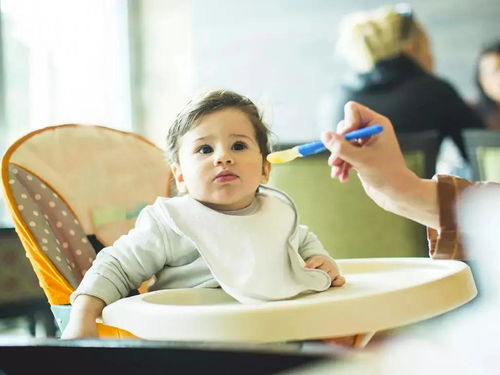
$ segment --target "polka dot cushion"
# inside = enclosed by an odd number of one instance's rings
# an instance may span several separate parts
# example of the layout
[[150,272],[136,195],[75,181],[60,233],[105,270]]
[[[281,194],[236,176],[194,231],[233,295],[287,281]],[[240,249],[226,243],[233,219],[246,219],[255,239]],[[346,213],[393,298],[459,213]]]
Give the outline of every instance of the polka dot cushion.
[[95,252],[82,229],[79,222],[67,205],[52,188],[35,176],[19,166],[9,165],[9,182],[18,209],[26,225],[34,236],[39,247],[51,261],[57,269],[66,279],[72,287],[76,288],[95,258]]

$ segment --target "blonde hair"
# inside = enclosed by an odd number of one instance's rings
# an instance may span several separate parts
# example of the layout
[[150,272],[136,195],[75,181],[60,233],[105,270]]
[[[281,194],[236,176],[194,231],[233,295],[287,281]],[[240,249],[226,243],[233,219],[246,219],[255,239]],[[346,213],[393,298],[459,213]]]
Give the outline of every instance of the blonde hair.
[[415,20],[409,7],[403,3],[393,6],[386,6],[373,11],[352,13],[344,16],[340,24],[340,35],[337,45],[337,52],[345,57],[355,70],[363,72],[371,70],[377,62],[395,57],[404,52],[409,42],[413,43],[417,50],[424,48],[427,38],[425,31],[419,23]]

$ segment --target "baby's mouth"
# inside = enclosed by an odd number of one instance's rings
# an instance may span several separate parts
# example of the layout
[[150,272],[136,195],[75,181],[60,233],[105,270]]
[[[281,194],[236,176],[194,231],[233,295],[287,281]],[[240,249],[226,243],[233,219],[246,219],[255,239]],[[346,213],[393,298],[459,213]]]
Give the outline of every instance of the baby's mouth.
[[224,171],[219,173],[214,177],[213,181],[216,182],[227,182],[232,181],[239,178],[240,177],[231,172],[228,171]]

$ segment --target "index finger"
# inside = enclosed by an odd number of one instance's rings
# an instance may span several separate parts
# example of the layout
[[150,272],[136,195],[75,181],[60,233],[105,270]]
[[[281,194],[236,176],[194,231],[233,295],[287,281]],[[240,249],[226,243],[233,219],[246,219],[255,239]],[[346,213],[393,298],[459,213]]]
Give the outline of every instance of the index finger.
[[356,130],[358,128],[376,124],[378,123],[384,126],[385,121],[381,121],[384,117],[376,112],[361,104],[353,101],[348,101],[344,106],[344,126],[342,134],[348,131]]

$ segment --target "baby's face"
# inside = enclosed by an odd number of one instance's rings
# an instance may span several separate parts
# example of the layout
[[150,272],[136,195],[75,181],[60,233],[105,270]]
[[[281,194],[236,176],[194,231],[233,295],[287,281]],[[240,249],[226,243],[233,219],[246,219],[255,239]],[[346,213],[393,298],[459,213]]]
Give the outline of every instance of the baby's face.
[[253,126],[246,114],[236,108],[228,108],[203,116],[198,125],[185,134],[180,140],[179,157],[179,164],[171,165],[178,186],[186,189],[190,196],[210,207],[220,210],[234,210],[246,207],[252,202],[259,184],[267,182],[270,167],[268,163],[264,161],[257,142]]

